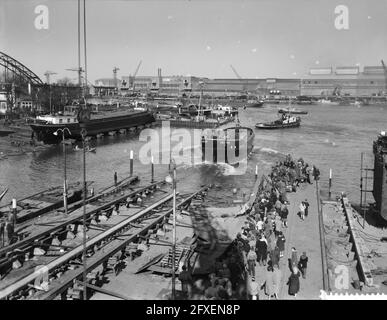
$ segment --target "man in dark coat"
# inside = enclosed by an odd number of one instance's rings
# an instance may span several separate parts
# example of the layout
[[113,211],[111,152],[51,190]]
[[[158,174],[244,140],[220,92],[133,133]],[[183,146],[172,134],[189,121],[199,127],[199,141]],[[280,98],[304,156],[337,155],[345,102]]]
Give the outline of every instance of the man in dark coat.
[[183,294],[187,297],[190,298],[191,294],[192,278],[192,277],[189,271],[187,271],[187,267],[184,265],[182,268],[182,270],[179,275],[179,280],[181,281],[182,289]]
[[292,273],[289,278],[288,283],[289,289],[288,291],[289,295],[295,296],[296,297],[298,292],[299,292],[300,287],[300,283],[299,280],[300,274],[297,268],[298,267],[294,267]]

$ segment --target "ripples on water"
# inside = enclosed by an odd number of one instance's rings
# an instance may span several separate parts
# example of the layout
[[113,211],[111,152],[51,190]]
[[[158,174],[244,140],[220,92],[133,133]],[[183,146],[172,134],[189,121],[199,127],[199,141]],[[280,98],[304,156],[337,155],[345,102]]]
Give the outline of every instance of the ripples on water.
[[[255,146],[244,175],[233,175],[235,168],[225,165],[216,165],[202,164],[195,166],[184,164],[178,166],[178,185],[180,192],[185,193],[206,183],[212,183],[216,186],[208,196],[213,205],[229,206],[233,199],[241,198],[243,192],[247,194],[254,183],[255,165],[259,164],[259,174],[268,173],[272,164],[283,159],[283,155],[290,153],[296,158],[301,157],[311,165],[315,164],[321,169],[323,186],[327,187],[329,168],[333,169],[333,192],[346,191],[353,202],[357,202],[359,198],[360,164],[360,152],[367,152],[366,161],[370,168],[373,168],[372,143],[380,131],[387,129],[387,107],[371,106],[358,108],[354,106],[326,106],[312,105],[297,107],[309,111],[309,115],[302,115],[302,123],[300,128],[281,130],[255,130]],[[0,161],[0,186],[9,186],[9,191],[3,202],[9,201],[13,197],[20,198],[55,185],[61,185],[63,177],[63,158],[60,146],[54,146],[38,154],[14,157]],[[145,143],[139,141],[138,135],[132,134],[125,136],[108,137],[91,143],[97,147],[97,154],[87,153],[87,179],[96,181],[93,186],[97,189],[112,182],[115,170],[120,178],[129,173],[129,158],[130,150],[134,150],[135,160],[134,167],[135,173],[142,177],[142,184],[150,181],[150,165],[141,164],[138,160],[139,149]],[[277,119],[277,106],[267,106],[259,109],[240,109],[240,120],[242,125],[254,127],[255,123]],[[67,166],[68,180],[80,180],[82,176],[82,152],[69,150],[67,154]],[[155,179],[164,179],[168,165],[155,165]],[[200,148],[200,146],[186,146],[185,150]],[[238,188],[238,195],[232,195],[231,189]],[[163,150],[163,154],[169,153],[169,150]]]

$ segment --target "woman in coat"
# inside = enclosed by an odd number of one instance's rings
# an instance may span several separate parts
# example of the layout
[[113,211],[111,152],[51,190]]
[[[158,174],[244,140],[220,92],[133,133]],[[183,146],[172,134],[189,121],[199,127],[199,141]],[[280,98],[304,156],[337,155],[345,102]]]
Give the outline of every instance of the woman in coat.
[[279,296],[279,293],[281,286],[282,273],[278,266],[274,265],[273,268],[273,278],[274,296],[277,300]]
[[289,295],[295,296],[296,297],[298,292],[299,292],[300,287],[299,276],[300,278],[300,273],[297,267],[294,267],[288,281],[289,291],[288,290]]
[[275,294],[274,277],[273,267],[272,266],[268,266],[266,274],[265,281],[262,286],[264,286],[265,290],[265,291],[266,296],[267,294],[269,301],[274,294]]

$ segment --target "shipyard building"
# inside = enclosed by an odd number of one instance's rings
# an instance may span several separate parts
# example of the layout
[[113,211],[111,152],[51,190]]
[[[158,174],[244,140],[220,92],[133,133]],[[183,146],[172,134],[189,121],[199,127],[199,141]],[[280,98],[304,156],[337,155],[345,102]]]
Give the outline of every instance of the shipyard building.
[[342,96],[363,97],[370,97],[383,96],[387,93],[386,84],[387,73],[382,66],[365,66],[362,71],[358,66],[336,66],[338,67],[316,68],[310,69],[308,73],[301,78],[280,78],[246,79],[227,78],[217,79],[201,78],[193,76],[162,76],[160,68],[157,72],[157,76],[138,76],[134,78],[130,76],[122,76],[121,79],[107,78],[96,79],[94,88],[97,95],[113,95],[117,94],[124,95],[136,91],[171,96],[193,95],[204,94],[214,96],[234,96],[244,94],[251,94],[263,97],[278,95],[286,97],[306,96],[317,97]]

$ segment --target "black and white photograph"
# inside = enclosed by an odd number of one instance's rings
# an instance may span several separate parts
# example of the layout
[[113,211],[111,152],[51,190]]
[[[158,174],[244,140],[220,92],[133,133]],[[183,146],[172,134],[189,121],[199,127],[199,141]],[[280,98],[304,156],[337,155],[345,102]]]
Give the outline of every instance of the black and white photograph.
[[387,300],[387,0],[16,0],[0,0],[0,300],[51,300],[98,300],[143,301],[140,313],[151,318],[211,315],[237,316],[264,301]]

